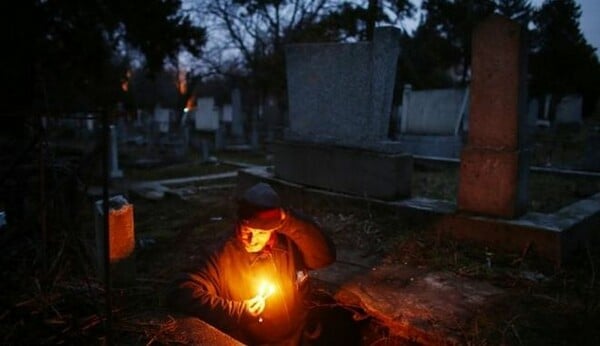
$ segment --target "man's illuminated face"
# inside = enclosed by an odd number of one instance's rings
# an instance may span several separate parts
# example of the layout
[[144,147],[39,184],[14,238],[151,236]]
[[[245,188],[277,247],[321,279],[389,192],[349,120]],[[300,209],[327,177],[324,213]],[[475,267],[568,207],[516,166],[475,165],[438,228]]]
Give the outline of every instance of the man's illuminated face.
[[252,228],[244,225],[240,225],[240,232],[241,240],[247,252],[252,253],[258,252],[262,250],[266,245],[270,239],[272,234],[274,230],[268,230]]

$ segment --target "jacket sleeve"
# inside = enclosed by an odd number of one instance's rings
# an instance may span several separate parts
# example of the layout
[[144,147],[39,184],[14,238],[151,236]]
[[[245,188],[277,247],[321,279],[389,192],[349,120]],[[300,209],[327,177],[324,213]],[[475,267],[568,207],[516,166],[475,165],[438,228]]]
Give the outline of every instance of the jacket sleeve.
[[336,252],[335,247],[331,239],[325,235],[320,226],[311,218],[295,210],[286,210],[287,217],[286,218],[278,231],[291,239],[300,250],[304,263],[308,269],[317,269],[328,265],[334,262],[336,258]]
[[216,255],[213,255],[203,266],[199,271],[192,273],[183,273],[176,278],[168,289],[166,299],[168,305],[182,313],[198,317],[207,322],[219,328],[226,329],[233,329],[247,314],[244,308],[243,302],[224,299],[219,295],[220,287],[219,283],[220,281]]

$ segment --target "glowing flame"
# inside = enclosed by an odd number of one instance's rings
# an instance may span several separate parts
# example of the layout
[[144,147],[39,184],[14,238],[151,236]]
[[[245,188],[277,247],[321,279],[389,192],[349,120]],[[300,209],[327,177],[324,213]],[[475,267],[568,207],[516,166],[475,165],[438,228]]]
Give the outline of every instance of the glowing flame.
[[186,108],[189,110],[195,107],[196,105],[195,97],[191,96],[187,99],[185,107]]
[[275,292],[275,287],[272,283],[265,281],[263,281],[259,287],[258,293],[258,297],[259,296],[266,300],[269,297]]
[[187,72],[183,69],[178,72],[177,80],[177,88],[180,94],[183,95],[187,92],[187,82],[186,78]]
[[122,77],[121,84],[121,88],[124,92],[128,92],[129,90],[129,82],[131,78],[132,74],[131,70],[128,70],[123,78]]

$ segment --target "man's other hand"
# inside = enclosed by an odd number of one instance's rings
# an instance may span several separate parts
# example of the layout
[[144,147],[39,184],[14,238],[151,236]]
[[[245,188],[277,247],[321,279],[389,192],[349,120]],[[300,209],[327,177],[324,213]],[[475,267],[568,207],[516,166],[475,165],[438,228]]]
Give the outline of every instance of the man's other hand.
[[266,302],[265,298],[259,295],[255,297],[244,301],[244,303],[245,309],[254,317],[258,316],[264,311]]

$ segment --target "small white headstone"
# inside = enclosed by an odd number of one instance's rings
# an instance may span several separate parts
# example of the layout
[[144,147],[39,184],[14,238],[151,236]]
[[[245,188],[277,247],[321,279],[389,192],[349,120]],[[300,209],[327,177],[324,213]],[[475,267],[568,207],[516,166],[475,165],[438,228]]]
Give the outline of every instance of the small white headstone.
[[232,115],[232,108],[231,104],[225,104],[223,107],[223,112],[222,121],[224,122],[231,123],[233,118]]
[[582,97],[579,95],[568,95],[563,98],[557,106],[556,111],[556,115],[555,120],[556,124],[582,124]]
[[213,98],[198,98],[197,103],[196,109],[194,111],[195,128],[199,130],[216,131],[219,127],[219,114],[214,106],[214,102]]
[[158,126],[159,132],[164,133],[168,133],[169,131],[170,114],[170,110],[158,107],[154,110],[154,121]]

